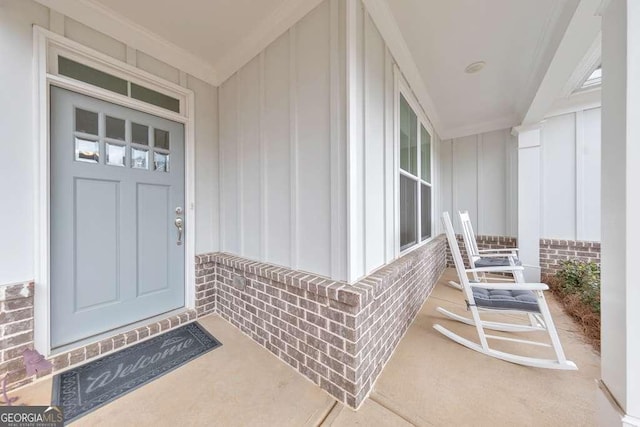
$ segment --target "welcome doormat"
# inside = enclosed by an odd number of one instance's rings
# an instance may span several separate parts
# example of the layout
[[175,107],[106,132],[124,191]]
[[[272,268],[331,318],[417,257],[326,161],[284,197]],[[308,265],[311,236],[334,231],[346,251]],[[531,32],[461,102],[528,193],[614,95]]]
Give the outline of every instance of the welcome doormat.
[[69,422],[173,370],[195,358],[222,345],[219,341],[212,336],[198,324],[194,322],[180,327],[104,357],[55,376],[53,380],[53,405],[63,406],[65,423]]

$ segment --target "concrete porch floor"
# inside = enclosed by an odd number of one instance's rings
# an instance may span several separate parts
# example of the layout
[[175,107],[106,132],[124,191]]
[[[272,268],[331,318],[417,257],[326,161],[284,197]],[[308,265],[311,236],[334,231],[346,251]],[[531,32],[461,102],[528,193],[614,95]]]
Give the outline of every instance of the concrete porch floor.
[[[455,271],[447,270],[396,350],[377,382],[374,391],[357,412],[345,407],[218,316],[212,315],[198,321],[223,343],[222,347],[208,353],[76,421],[74,425],[205,425],[228,426],[458,426],[466,425],[483,426],[509,425],[536,426],[595,425],[596,380],[600,370],[599,356],[581,337],[571,319],[567,317],[549,294],[548,299],[567,357],[578,364],[578,372],[544,370],[524,367],[496,360],[467,349],[443,337],[431,327],[438,323],[474,340],[474,328],[446,320],[434,310],[440,305],[458,312],[464,312],[464,302],[461,293],[445,285],[448,280],[455,279]],[[10,393],[20,397],[18,404],[49,405],[51,395],[51,378]],[[499,348],[515,352],[528,350],[545,353],[547,349],[505,344]]]

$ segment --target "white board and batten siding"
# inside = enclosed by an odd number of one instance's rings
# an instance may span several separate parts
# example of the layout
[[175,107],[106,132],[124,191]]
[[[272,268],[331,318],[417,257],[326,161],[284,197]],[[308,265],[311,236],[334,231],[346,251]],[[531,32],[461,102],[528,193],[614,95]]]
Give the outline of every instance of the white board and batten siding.
[[[399,178],[396,140],[400,83],[403,77],[386,43],[369,13],[360,1],[354,1],[352,12],[356,15],[351,18],[353,29],[351,50],[347,53],[351,61],[347,68],[352,67],[352,88],[347,97],[350,116],[348,126],[354,126],[350,133],[349,181],[350,249],[349,280],[354,281],[370,273],[400,256],[397,205]],[[438,136],[430,128],[428,119],[423,111],[416,111],[430,131],[432,140],[432,175],[434,212],[438,212],[439,199],[438,155]],[[413,99],[413,106],[419,106],[405,82],[405,97]],[[433,236],[439,233],[439,222],[436,217],[433,223]]]
[[218,251],[218,176],[216,170],[218,152],[217,107],[217,92],[216,88],[152,57],[128,47],[123,43],[69,18],[51,11],[47,8],[31,0],[5,0],[0,6],[0,53],[2,58],[11,58],[11,65],[0,67],[0,79],[2,86],[0,93],[0,109],[3,119],[0,129],[0,175],[0,198],[3,202],[0,212],[0,224],[11,224],[2,230],[6,233],[0,241],[0,284],[27,281],[34,279],[36,235],[35,220],[37,183],[36,178],[36,151],[33,119],[36,109],[34,102],[33,24],[49,29],[90,48],[175,83],[183,83],[195,93],[195,149],[196,153],[195,188],[196,205],[195,244],[196,254]]
[[394,244],[394,233],[388,234],[386,230],[393,231],[393,191],[389,192],[387,184],[393,173],[395,156],[393,151],[394,135],[386,132],[393,129],[394,106],[393,97],[393,87],[394,83],[393,64],[384,41],[361,2],[357,2],[354,31],[355,45],[353,63],[355,77],[351,103],[354,116],[350,125],[354,126],[350,162],[350,173],[352,180],[350,189],[351,241],[350,279],[355,280],[392,260],[395,252],[386,249]]
[[220,228],[221,250],[251,259],[340,279],[346,279],[346,241],[344,229],[346,221],[344,182],[346,167],[340,95],[343,88],[342,75],[339,71],[343,60],[339,54],[343,32],[340,27],[341,1],[326,0],[221,85],[219,102],[220,120],[220,179],[221,197]]
[[600,170],[601,148],[601,108],[595,108],[548,118],[543,124],[541,152],[543,189],[541,202],[542,206],[541,236],[547,238],[589,241],[600,241],[601,174]]
[[[509,129],[505,129],[441,142],[439,155],[440,173],[440,193],[442,209],[455,214],[461,210],[468,210],[478,235],[510,236],[516,234],[517,208],[517,148]],[[454,219],[455,232],[461,232],[459,222]]]
[[[542,125],[541,138],[541,238],[600,241],[600,107],[547,118]],[[517,144],[509,129],[497,131],[444,141],[440,145],[439,161],[440,165],[440,195],[442,209],[452,212],[468,210],[478,235],[517,236]],[[459,233],[459,224],[455,221],[456,229]]]

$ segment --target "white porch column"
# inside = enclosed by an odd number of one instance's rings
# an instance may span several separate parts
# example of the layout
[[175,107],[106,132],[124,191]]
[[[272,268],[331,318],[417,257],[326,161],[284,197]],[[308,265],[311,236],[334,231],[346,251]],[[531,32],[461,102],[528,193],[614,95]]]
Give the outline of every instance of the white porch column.
[[640,187],[640,2],[636,0],[613,0],[603,6],[602,17],[603,84],[602,95],[602,240],[601,340],[601,379],[599,398],[599,425],[614,426],[640,426],[640,304]]
[[[540,151],[541,141],[541,124],[536,124],[529,126],[521,126],[514,128],[512,132],[518,139],[518,233],[517,238],[520,260],[525,264],[531,266],[539,266],[540,221],[541,211],[541,155]],[[525,277],[528,282],[540,282],[540,276],[539,268],[525,267]]]

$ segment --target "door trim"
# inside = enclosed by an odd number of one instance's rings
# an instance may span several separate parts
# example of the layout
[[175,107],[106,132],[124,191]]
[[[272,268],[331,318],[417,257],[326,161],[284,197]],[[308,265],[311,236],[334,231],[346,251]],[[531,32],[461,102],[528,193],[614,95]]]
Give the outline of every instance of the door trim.
[[[184,124],[185,130],[185,215],[186,222],[185,233],[185,309],[195,309],[195,152],[194,93],[190,89],[167,81],[40,27],[33,27],[34,70],[33,126],[35,142],[35,211],[34,256],[35,278],[34,303],[34,347],[47,357],[60,353],[60,348],[52,352],[50,336],[51,325],[50,316],[50,125],[50,89],[52,85]],[[176,113],[62,76],[48,72],[51,59],[55,59],[55,55],[50,55],[57,50],[62,50],[90,62],[92,67],[111,73],[115,69],[119,75],[126,75],[134,80],[143,81],[181,100],[180,113]]]

